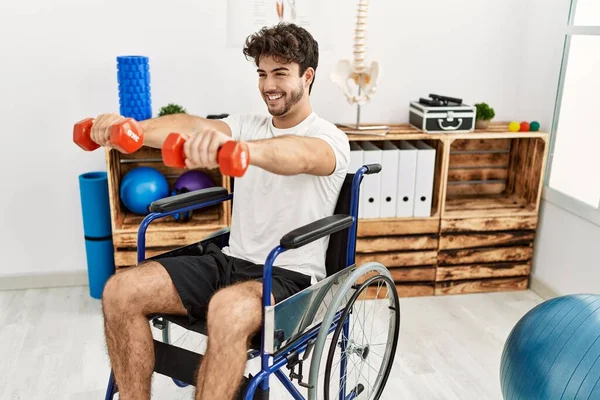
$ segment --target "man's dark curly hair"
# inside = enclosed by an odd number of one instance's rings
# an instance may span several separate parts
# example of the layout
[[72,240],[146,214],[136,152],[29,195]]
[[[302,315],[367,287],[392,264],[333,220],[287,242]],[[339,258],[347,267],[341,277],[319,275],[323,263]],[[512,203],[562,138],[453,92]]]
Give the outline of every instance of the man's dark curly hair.
[[[308,67],[312,67],[316,72],[319,56],[318,43],[308,31],[301,27],[295,24],[283,22],[271,27],[264,27],[259,31],[251,35],[247,38],[243,52],[247,59],[252,58],[257,66],[261,57],[270,56],[274,58],[277,62],[286,63],[294,62],[299,64],[299,72],[301,77]],[[309,88],[309,95],[314,83],[314,77]]]

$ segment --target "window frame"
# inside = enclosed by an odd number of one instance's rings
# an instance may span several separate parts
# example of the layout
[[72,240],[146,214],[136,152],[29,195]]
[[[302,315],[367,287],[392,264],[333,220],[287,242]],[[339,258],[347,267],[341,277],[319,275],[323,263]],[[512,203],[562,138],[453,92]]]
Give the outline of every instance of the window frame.
[[595,208],[584,202],[549,186],[554,156],[554,148],[556,140],[558,123],[560,115],[564,85],[570,51],[571,40],[573,35],[589,35],[600,36],[600,25],[596,26],[574,26],[574,23],[578,0],[571,0],[567,24],[565,30],[562,59],[556,96],[549,141],[549,149],[546,170],[544,178],[544,187],[542,198],[547,201],[590,222],[600,226],[600,201],[597,208]]

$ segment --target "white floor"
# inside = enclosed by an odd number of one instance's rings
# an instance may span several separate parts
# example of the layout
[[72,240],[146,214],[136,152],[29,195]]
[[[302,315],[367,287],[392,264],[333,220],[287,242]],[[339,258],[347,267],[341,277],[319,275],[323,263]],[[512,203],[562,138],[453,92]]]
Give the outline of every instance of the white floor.
[[[387,399],[461,399],[501,399],[498,371],[503,344],[514,325],[525,313],[543,300],[531,291],[512,292],[401,299],[401,330],[395,363],[383,397]],[[74,287],[0,292],[0,400],[55,400],[103,399],[109,372],[109,366],[104,343],[100,302],[89,296],[88,287]],[[155,374],[153,399],[192,399],[193,388],[180,389],[168,378]],[[281,398],[281,389],[274,386],[272,399]]]

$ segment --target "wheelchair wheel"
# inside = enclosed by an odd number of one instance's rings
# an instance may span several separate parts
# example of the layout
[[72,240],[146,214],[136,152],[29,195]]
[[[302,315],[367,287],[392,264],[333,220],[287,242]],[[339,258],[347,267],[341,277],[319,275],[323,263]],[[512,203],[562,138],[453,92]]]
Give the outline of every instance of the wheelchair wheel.
[[394,359],[399,332],[399,299],[393,282],[388,276],[376,275],[366,280],[353,295],[343,311],[331,342],[325,368],[324,385],[324,400],[336,400],[343,398],[379,399],[389,376]]
[[393,364],[398,340],[400,321],[399,301],[395,286],[388,269],[380,263],[370,262],[355,268],[349,276],[342,282],[329,306],[320,326],[314,347],[310,366],[308,394],[308,400],[339,399],[379,399],[383,391]]

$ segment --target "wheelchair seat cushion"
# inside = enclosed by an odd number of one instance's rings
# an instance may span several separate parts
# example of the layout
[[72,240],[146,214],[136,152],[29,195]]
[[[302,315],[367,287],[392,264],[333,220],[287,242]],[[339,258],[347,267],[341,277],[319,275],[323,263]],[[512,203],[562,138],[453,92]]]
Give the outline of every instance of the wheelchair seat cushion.
[[[216,244],[211,243],[206,246],[204,254],[200,255],[185,255],[155,259],[154,261],[161,263],[169,274],[185,308],[188,312],[188,321],[190,326],[205,319],[210,299],[217,290],[242,282],[254,280],[262,283],[263,265],[259,265],[223,254],[221,250]],[[272,292],[277,303],[310,286],[312,277],[297,272],[277,267],[273,267]]]

